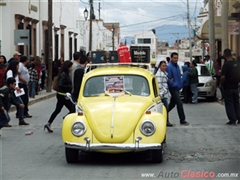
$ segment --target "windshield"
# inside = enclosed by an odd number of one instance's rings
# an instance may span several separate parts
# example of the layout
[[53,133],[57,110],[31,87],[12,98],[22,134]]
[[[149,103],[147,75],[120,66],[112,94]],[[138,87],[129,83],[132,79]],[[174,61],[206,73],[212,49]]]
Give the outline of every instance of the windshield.
[[198,75],[201,76],[210,76],[210,73],[207,67],[205,66],[198,66],[196,67],[198,71]]
[[[122,90],[126,93],[125,94],[137,95],[144,96],[149,96],[150,93],[149,86],[148,82],[145,77],[134,75],[111,75],[107,76],[99,76],[93,77],[87,80],[84,87],[83,96],[88,97],[97,96],[102,94],[106,94],[108,92],[113,91]],[[130,92],[128,93],[125,92]]]
[[[197,65],[197,67],[196,67],[198,71],[198,76],[211,76],[209,71],[207,67],[204,65]],[[183,72],[182,67],[184,65],[179,63],[180,70],[181,72],[181,76]]]

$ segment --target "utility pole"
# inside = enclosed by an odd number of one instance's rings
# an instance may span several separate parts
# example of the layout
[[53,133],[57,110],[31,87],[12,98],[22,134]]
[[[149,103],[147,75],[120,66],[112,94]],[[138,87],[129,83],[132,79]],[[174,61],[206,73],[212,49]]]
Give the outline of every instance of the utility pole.
[[101,9],[100,2],[99,3],[99,10],[98,8],[99,14],[99,21],[100,19],[100,13]]
[[205,50],[205,42],[206,41],[202,40],[202,62],[204,62]]
[[[215,30],[214,15],[214,4],[213,0],[209,0],[209,36],[210,52],[210,60],[213,60],[211,61],[215,62],[215,54],[216,56],[215,49]],[[212,64],[210,61],[210,70],[211,72],[212,66],[211,68]]]
[[114,52],[114,24],[112,24],[112,49]]
[[93,0],[90,0],[90,25],[89,40],[89,52],[93,51],[92,50],[92,24],[93,10]]
[[[227,48],[228,48],[228,4],[229,4],[228,0],[223,0],[222,3],[221,18],[222,22],[221,20],[222,27],[221,31],[222,33],[222,37],[221,52],[225,51],[223,50]],[[222,54],[223,56],[223,53]]]
[[47,92],[51,92],[52,90],[52,0],[48,0],[48,42],[47,40],[49,50],[48,51],[48,70],[47,68],[48,75],[47,88]]
[[189,4],[189,0],[187,0],[187,14],[188,24],[189,38],[189,52],[190,62],[192,62],[192,49],[191,34],[191,28],[190,15]]

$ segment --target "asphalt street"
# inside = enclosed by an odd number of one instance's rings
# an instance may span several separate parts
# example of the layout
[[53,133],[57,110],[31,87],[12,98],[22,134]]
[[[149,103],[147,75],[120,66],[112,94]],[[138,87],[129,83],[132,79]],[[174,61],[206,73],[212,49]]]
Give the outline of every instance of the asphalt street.
[[[128,180],[137,179],[195,179],[187,176],[188,172],[210,172],[223,177],[216,177],[212,179],[234,180],[240,178],[240,125],[234,126],[224,125],[227,121],[224,106],[216,102],[208,103],[203,100],[196,104],[184,104],[184,108],[189,126],[180,126],[176,108],[170,113],[170,121],[176,126],[167,128],[167,146],[164,147],[164,162],[161,164],[156,164],[149,162],[149,154],[145,153],[133,154],[133,153],[113,155],[97,153],[81,153],[78,164],[68,164],[65,159],[65,155],[64,146],[61,137],[61,129],[62,117],[67,113],[67,109],[63,108],[62,112],[56,118],[52,126],[54,133],[49,133],[43,130],[43,126],[47,121],[55,106],[56,101],[55,97],[48,99],[29,106],[30,112],[34,117],[26,120],[31,126],[18,126],[18,121],[15,117],[15,113],[11,111],[10,115],[12,119],[10,123],[14,127],[1,129],[0,146],[1,159],[0,168],[1,174],[0,179],[5,180],[61,180],[82,179],[86,180],[113,179],[117,180],[120,179]],[[239,173],[231,175],[235,177],[226,177],[226,173]],[[33,131],[32,135],[25,136],[26,131]],[[199,179],[210,179],[212,178],[196,178]]]

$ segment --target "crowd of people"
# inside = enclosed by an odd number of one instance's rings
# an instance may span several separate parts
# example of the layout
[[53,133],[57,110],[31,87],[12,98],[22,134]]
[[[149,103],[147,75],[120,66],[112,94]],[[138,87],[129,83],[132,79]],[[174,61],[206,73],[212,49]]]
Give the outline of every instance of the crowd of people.
[[[184,119],[186,119],[183,107],[183,103],[190,103],[194,104],[198,103],[198,92],[197,88],[198,82],[198,72],[196,68],[197,64],[195,61],[189,62],[185,62],[183,66],[179,67],[178,62],[178,53],[171,53],[171,58],[167,57],[166,60],[162,60],[159,64],[155,73],[159,86],[161,99],[163,103],[167,110],[169,117],[169,113],[176,105],[181,125],[186,125],[190,124]],[[183,91],[184,99],[182,103],[179,93],[180,89],[184,90]],[[170,122],[168,116],[167,121],[167,126],[171,127],[173,126]],[[183,75],[181,75],[180,68],[182,68]]]
[[27,118],[32,118],[32,115],[29,114],[29,107],[28,109],[29,98],[35,98],[35,95],[38,95],[41,90],[45,89],[46,66],[42,60],[42,58],[38,56],[32,56],[31,54],[29,58],[16,51],[15,50],[12,57],[8,60],[4,55],[0,55],[0,129],[4,127],[13,127],[9,123],[11,119],[8,113],[12,104],[16,105],[16,118],[19,119],[19,126],[26,125],[30,125],[24,120]]
[[[15,105],[17,110],[16,116],[19,120],[19,125],[29,125],[29,123],[25,122],[25,118],[30,118],[28,106],[29,98],[34,98],[39,93],[40,89],[44,89],[47,68],[39,56],[35,57],[31,56],[29,61],[26,56],[22,56],[19,52],[15,52],[12,57],[7,61],[6,57],[0,54],[0,129],[4,127],[11,127],[10,123],[10,117],[8,112],[12,103]],[[197,61],[187,62],[181,67],[178,64],[178,53],[175,52],[171,54],[171,58],[168,57],[160,62],[157,67],[155,73],[159,85],[161,98],[163,103],[167,110],[168,114],[176,105],[181,126],[182,125],[190,125],[186,120],[183,105],[183,103],[187,103],[198,104],[198,89],[197,91],[198,80]],[[58,90],[56,94],[57,102],[56,107],[44,127],[49,133],[53,132],[51,125],[58,114],[60,113],[63,106],[66,106],[70,113],[75,112],[75,105],[65,98],[67,92],[71,92],[74,102],[76,102],[79,92],[86,65],[90,61],[89,56],[85,56],[82,52],[75,52],[73,55],[73,60],[65,60],[62,58],[53,62],[53,78],[58,76]],[[234,59],[232,57],[230,49],[225,49],[220,62],[218,59],[216,68],[219,78],[219,85],[221,88],[222,95],[225,99],[225,105],[226,111],[229,121],[227,124],[232,125],[240,122],[239,95],[239,84],[240,80],[239,63]],[[184,97],[183,102],[180,98],[179,93],[179,89],[183,89],[183,93]],[[214,67],[208,59],[210,72]],[[170,123],[168,115],[167,124],[169,127],[174,126]],[[219,63],[225,62],[223,66]],[[181,76],[180,67],[183,73]]]
[[[186,125],[190,124],[184,119],[186,119],[183,107],[183,103],[187,103],[198,104],[198,91],[197,87],[199,82],[198,77],[197,63],[195,60],[191,62],[185,62],[183,66],[179,67],[178,62],[178,54],[174,52],[171,54],[171,58],[167,57],[167,59],[160,61],[155,71],[155,74],[159,84],[161,100],[166,108],[168,113],[177,105],[177,110],[181,125]],[[236,61],[233,57],[230,49],[224,49],[224,55],[220,57],[217,61],[215,66],[209,55],[207,55],[203,63],[204,63],[212,74],[212,75],[217,74],[218,84],[222,94],[222,99],[225,99],[225,107],[227,116],[229,120],[226,124],[232,125],[237,123],[240,124],[240,117],[239,94],[240,72],[240,63]],[[183,101],[180,99],[179,92],[181,88],[183,92]],[[168,116],[167,122],[167,126],[173,126],[170,122]],[[183,73],[181,76],[180,69],[181,67]]]
[[[36,94],[37,96],[41,90],[45,89],[45,80],[47,76],[46,71],[47,67],[39,56],[31,56],[29,58],[23,55],[16,51],[8,61],[4,55],[0,55],[0,129],[4,127],[13,127],[9,123],[11,119],[8,113],[12,104],[16,106],[16,116],[19,120],[19,125],[30,125],[24,119],[33,117],[29,113],[28,105],[29,101],[29,98],[35,98]],[[54,132],[51,128],[52,123],[56,117],[60,112],[63,106],[67,107],[70,113],[75,111],[75,106],[71,104],[71,102],[65,98],[66,92],[72,92],[73,99],[77,102],[77,96],[79,92],[81,84],[81,80],[83,76],[86,65],[89,61],[89,57],[85,56],[82,52],[75,52],[73,55],[73,61],[68,60],[64,61],[62,57],[60,59],[53,62],[52,70],[52,80],[56,77],[58,77],[58,91],[56,95],[57,101],[56,108],[43,128],[48,130],[48,132]]]

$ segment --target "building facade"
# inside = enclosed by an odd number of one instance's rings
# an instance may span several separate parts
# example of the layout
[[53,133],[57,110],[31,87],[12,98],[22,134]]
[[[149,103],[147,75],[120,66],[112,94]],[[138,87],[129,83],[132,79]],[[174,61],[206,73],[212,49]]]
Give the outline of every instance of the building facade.
[[[18,51],[22,54],[27,56],[31,55],[36,56],[41,56],[47,64],[48,58],[48,52],[50,49],[48,46],[48,1],[34,0],[20,0],[16,1],[0,0],[0,54],[6,55],[7,60],[11,58],[14,51]],[[66,60],[71,60],[73,52],[82,50],[83,51],[88,52],[89,40],[89,19],[87,22],[83,16],[83,12],[79,11],[79,0],[70,0],[66,1],[60,0],[58,1],[53,1],[52,6],[52,50],[53,60],[56,60],[62,57]],[[92,50],[112,50],[112,40],[114,36],[114,45],[115,49],[118,47],[120,34],[119,23],[114,23],[115,27],[115,31],[114,35],[104,24],[103,20],[93,20],[92,37]]]
[[131,44],[131,46],[139,46],[140,48],[143,47],[150,47],[150,61],[151,63],[155,63],[157,59],[158,51],[158,39],[155,33],[155,30],[151,30],[153,31],[144,31],[136,33],[134,39],[135,37],[135,44]]
[[[8,59],[11,58],[14,51],[18,51],[24,55],[42,56],[46,62],[47,58],[49,47],[47,47],[48,33],[48,1],[42,1],[38,0],[32,1],[20,0],[18,1],[6,1],[4,5],[0,6],[1,19],[0,22],[1,29],[0,30],[1,50],[1,54],[5,55]],[[80,32],[80,26],[76,26],[79,19],[84,18],[80,15],[79,8],[79,2],[75,0],[71,0],[67,2],[61,1],[53,2],[52,11],[52,20],[53,24],[52,28],[53,40],[53,59],[58,59],[62,56],[65,60],[72,59],[72,53],[80,49],[80,46],[84,46],[82,38]]]
[[[214,0],[214,22],[216,46],[216,57],[220,56],[220,55],[223,50],[222,48],[221,50],[222,36],[223,28],[226,28],[228,31],[228,38],[227,36],[228,42],[228,46],[236,56],[236,57],[240,57],[240,48],[239,50],[240,42],[240,35],[239,31],[240,25],[240,2],[237,0],[224,0],[227,4],[227,9],[228,23],[226,27],[222,27],[222,17],[223,1],[221,0]],[[201,10],[199,15],[198,18],[201,24],[201,26],[197,33],[198,38],[202,40],[207,41],[209,40],[209,18],[208,13],[209,11],[208,6],[208,1],[205,1],[205,6]]]

